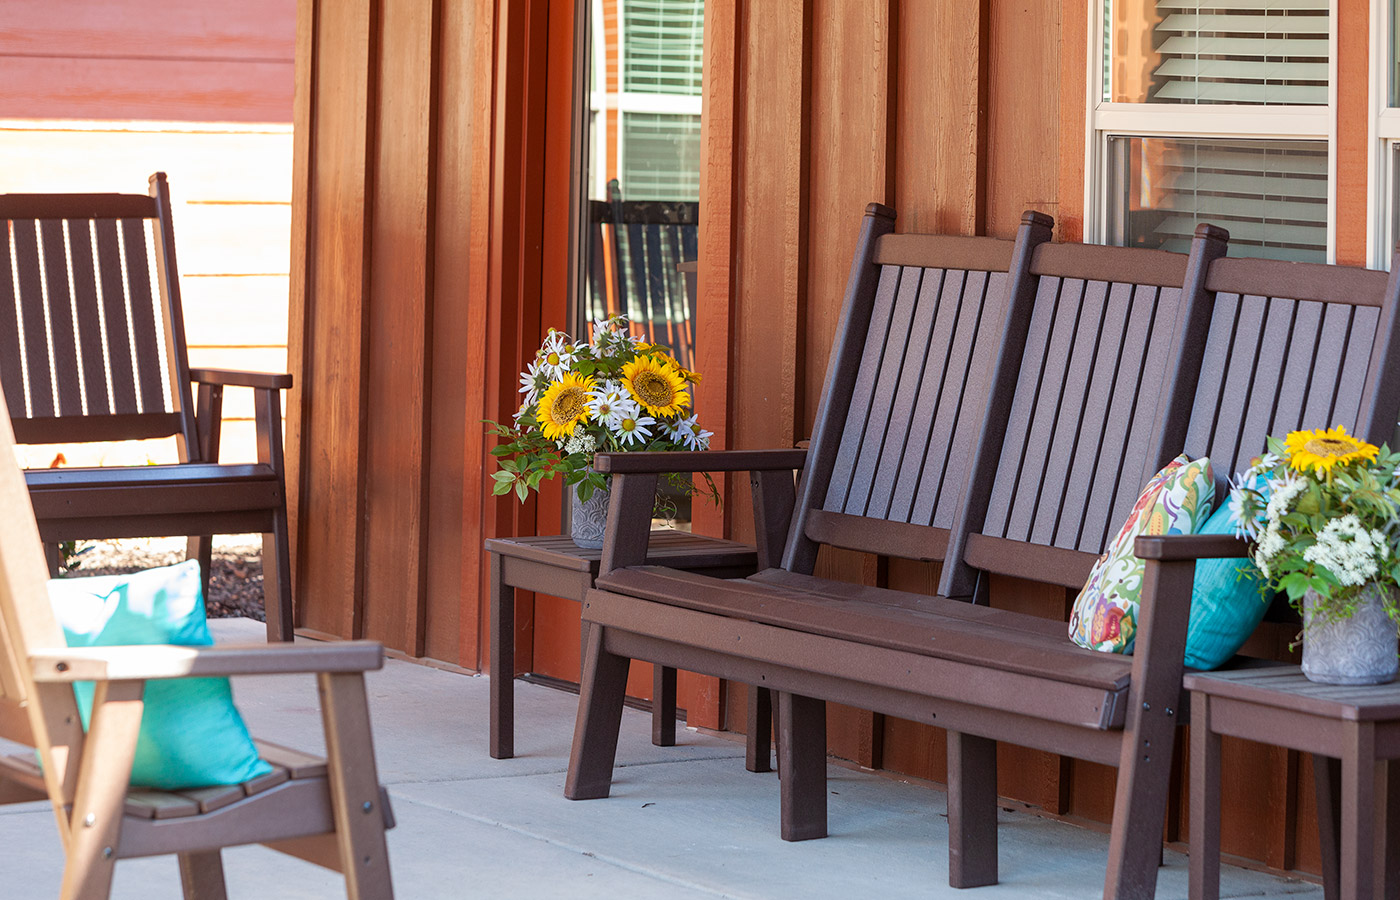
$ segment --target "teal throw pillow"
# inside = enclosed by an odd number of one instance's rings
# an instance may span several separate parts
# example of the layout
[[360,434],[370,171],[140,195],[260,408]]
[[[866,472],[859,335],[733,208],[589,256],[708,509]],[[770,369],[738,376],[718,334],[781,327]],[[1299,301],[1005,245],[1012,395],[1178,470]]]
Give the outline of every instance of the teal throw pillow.
[[[1201,559],[1196,562],[1185,658],[1186,666],[1199,669],[1215,669],[1235,654],[1260,623],[1267,609],[1260,573],[1250,560],[1242,558]],[[1229,505],[1223,504],[1195,533],[1204,534],[1235,534],[1235,528]]]
[[[228,678],[185,678],[148,680],[144,693],[144,709],[131,779],[131,784],[168,790],[240,783],[272,771],[260,757],[234,704]],[[170,567],[153,569],[127,575],[52,579],[49,583],[51,605],[69,647],[171,644],[203,647],[213,643],[205,618],[199,566],[195,560]],[[73,685],[84,727],[89,725],[95,685],[82,681]]]

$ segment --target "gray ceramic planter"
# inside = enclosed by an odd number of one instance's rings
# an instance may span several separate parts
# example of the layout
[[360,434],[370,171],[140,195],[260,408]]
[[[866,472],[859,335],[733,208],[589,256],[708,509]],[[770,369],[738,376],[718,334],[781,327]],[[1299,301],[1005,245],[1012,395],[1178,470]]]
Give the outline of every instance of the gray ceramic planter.
[[1397,654],[1400,631],[1383,606],[1381,588],[1369,584],[1363,592],[1361,605],[1352,617],[1319,624],[1313,621],[1313,610],[1319,598],[1310,590],[1304,599],[1303,672],[1308,679],[1320,683],[1344,685],[1382,684],[1395,680],[1400,659]]

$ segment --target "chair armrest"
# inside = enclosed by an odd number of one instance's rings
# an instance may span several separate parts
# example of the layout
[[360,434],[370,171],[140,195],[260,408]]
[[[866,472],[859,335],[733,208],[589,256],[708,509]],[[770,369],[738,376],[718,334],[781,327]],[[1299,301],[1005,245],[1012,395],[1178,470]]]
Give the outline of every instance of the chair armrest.
[[284,373],[247,372],[218,369],[201,368],[189,370],[189,376],[192,382],[226,386],[236,386],[265,389],[291,388],[292,384],[292,375]]
[[594,466],[597,471],[608,474],[656,474],[674,472],[713,472],[791,470],[803,468],[807,455],[806,449],[774,449],[750,451],[724,450],[600,453],[594,457]]
[[345,673],[378,670],[383,666],[383,647],[372,640],[307,645],[230,644],[198,647],[164,645],[64,648],[31,651],[29,657],[35,680],[41,683],[59,683],[81,681],[149,680],[154,679],[304,673]]
[[1226,558],[1245,557],[1249,555],[1250,542],[1230,535],[1172,535],[1168,536],[1141,536],[1136,539],[1134,545],[1136,555],[1143,559],[1153,559],[1163,561],[1174,561],[1205,558]]

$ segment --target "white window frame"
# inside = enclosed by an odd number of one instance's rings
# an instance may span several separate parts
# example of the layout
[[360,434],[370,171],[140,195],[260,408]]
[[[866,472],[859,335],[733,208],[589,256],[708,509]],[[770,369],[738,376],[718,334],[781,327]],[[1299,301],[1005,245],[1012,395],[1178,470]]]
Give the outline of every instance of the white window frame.
[[[1089,20],[1087,53],[1084,212],[1084,240],[1094,243],[1108,242],[1108,142],[1111,137],[1258,139],[1326,141],[1328,151],[1327,262],[1336,262],[1337,100],[1337,42],[1338,0],[1329,0],[1328,65],[1328,103],[1324,106],[1268,106],[1217,104],[1206,105],[1104,102],[1104,65],[1109,49],[1104,42],[1104,0],[1087,0],[1086,11]],[[1396,117],[1396,137],[1400,140],[1400,117]],[[1372,0],[1374,6],[1387,4],[1389,0]]]
[[1391,32],[1393,21],[1390,0],[1372,0],[1370,5],[1369,80],[1367,200],[1367,263],[1371,268],[1390,269],[1391,257],[1397,236],[1393,227],[1396,179],[1400,178],[1395,160],[1396,147],[1400,145],[1400,107],[1390,107],[1390,70],[1396,50]]

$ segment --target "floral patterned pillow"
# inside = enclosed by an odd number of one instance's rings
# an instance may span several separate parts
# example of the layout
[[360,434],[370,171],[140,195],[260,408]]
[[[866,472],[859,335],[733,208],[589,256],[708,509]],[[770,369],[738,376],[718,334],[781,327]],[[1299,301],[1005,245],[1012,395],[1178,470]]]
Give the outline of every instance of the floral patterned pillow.
[[1086,584],[1074,602],[1069,625],[1069,636],[1077,645],[1106,652],[1131,653],[1135,643],[1136,619],[1146,564],[1134,554],[1134,541],[1140,535],[1192,534],[1210,516],[1214,498],[1214,479],[1209,459],[1190,460],[1181,454],[1148,481],[1123,527],[1093,568]]

